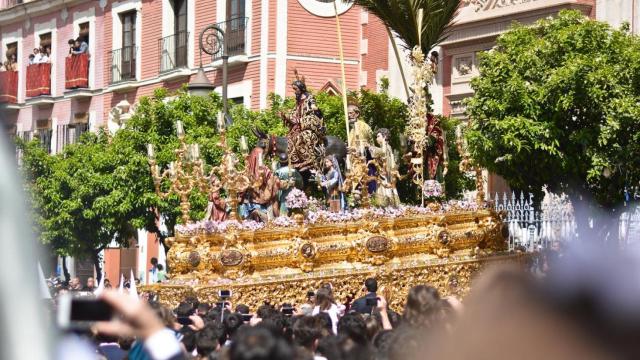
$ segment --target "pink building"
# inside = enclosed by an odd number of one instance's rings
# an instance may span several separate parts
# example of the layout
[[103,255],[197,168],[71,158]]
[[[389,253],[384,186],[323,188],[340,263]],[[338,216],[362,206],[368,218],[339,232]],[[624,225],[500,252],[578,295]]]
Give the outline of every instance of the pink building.
[[[293,95],[290,86],[296,68],[306,78],[309,87],[316,90],[325,88],[342,89],[336,19],[333,3],[319,0],[99,0],[34,0],[30,1],[2,0],[0,4],[0,62],[16,54],[17,68],[15,84],[5,81],[0,86],[0,117],[7,132],[24,138],[39,137],[46,148],[53,152],[60,151],[65,144],[72,143],[82,132],[106,126],[117,127],[123,105],[133,105],[143,96],[152,94],[155,88],[176,89],[189,82],[201,64],[219,93],[222,85],[222,59],[199,52],[199,35],[207,25],[217,24],[225,30],[229,45],[228,99],[254,109],[268,107],[267,97],[271,92],[284,96]],[[382,76],[388,75],[391,50],[386,30],[378,19],[352,4],[338,1],[337,8],[342,29],[347,88],[354,90],[362,86],[376,90]],[[144,271],[157,248],[154,239],[149,238],[146,245],[143,238],[138,243],[150,250],[133,265],[131,259],[122,259],[123,253],[106,251],[107,262],[114,264],[109,276],[114,281],[118,269],[128,273],[122,264]],[[84,75],[65,66],[70,47],[67,40],[80,37],[88,44],[88,70]],[[50,65],[29,65],[29,53],[40,47],[50,48]],[[89,80],[78,85],[77,78],[85,76]]]

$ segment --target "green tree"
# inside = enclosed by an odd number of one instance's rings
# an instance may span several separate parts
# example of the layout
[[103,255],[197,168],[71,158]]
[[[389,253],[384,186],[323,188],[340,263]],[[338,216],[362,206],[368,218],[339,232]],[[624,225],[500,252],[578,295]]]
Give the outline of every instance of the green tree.
[[[623,201],[623,191],[626,186],[637,185],[640,178],[640,68],[640,39],[628,33],[628,26],[615,30],[607,24],[589,19],[576,11],[562,11],[556,18],[539,20],[534,26],[515,25],[512,29],[497,39],[497,47],[481,56],[480,75],[471,82],[476,95],[467,102],[467,111],[472,121],[467,137],[472,157],[482,166],[502,176],[514,187],[537,192],[545,185],[553,191],[566,191],[577,208],[579,226],[584,229],[587,216],[581,212],[588,209],[581,199],[591,199],[602,209],[613,212]],[[596,225],[605,236],[607,230],[617,235],[617,223],[611,221],[600,224],[596,217]]]

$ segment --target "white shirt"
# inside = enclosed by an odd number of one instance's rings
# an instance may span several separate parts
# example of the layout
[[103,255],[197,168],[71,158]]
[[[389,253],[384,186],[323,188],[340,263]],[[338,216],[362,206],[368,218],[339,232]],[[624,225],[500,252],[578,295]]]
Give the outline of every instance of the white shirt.
[[39,54],[35,54],[33,61],[34,64],[37,64],[41,62],[42,57],[41,53],[37,53]]
[[41,56],[40,59],[39,63],[48,63],[49,61],[49,57],[45,54]]
[[[339,310],[338,306],[336,304],[332,304],[330,308],[327,310],[321,311],[327,313],[330,317],[332,321],[332,330],[335,335],[337,335],[337,326],[339,318],[338,316],[340,311]],[[320,311],[319,306],[315,306],[313,310],[312,315],[316,315],[321,312]]]

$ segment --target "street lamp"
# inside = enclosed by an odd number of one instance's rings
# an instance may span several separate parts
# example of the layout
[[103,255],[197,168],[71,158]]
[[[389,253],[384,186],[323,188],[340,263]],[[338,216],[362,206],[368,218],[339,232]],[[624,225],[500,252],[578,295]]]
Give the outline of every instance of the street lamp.
[[195,77],[190,81],[187,87],[190,96],[197,96],[204,97],[208,96],[210,92],[215,90],[215,86],[210,82],[206,75],[202,66],[201,65],[197,72]]
[[228,119],[227,89],[228,85],[228,48],[226,42],[225,32],[221,27],[216,24],[205,27],[202,31],[199,38],[200,51],[212,56],[220,54],[223,61],[222,78],[222,92],[223,112],[226,123]]

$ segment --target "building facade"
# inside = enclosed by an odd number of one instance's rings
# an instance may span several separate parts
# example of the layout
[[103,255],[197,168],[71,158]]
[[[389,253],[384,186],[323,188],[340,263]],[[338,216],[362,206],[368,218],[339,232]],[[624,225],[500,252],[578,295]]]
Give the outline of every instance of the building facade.
[[[376,90],[381,78],[389,73],[389,55],[393,54],[385,28],[378,19],[350,3],[338,1],[335,9],[333,3],[321,0],[58,0],[0,0],[0,62],[15,58],[15,71],[0,71],[0,117],[6,133],[26,139],[39,138],[44,147],[52,153],[60,152],[66,144],[73,143],[83,132],[105,127],[113,129],[121,125],[123,114],[134,109],[137,101],[160,87],[175,90],[192,80],[201,65],[217,92],[222,92],[222,54],[210,55],[200,50],[200,33],[214,23],[224,30],[229,54],[228,99],[254,109],[267,108],[269,93],[292,96],[290,84],[294,77],[294,69],[304,76],[310,89],[342,89],[336,14],[336,8],[341,28],[347,88],[353,91],[361,86]],[[128,274],[127,268],[137,268],[136,274],[144,273],[150,258],[159,252],[155,238],[139,234],[138,255],[120,251],[107,250],[105,254],[108,277],[116,280],[118,270]],[[89,46],[82,67],[72,62],[68,40],[80,38]],[[30,65],[29,56],[36,47],[50,50],[49,63]]]

